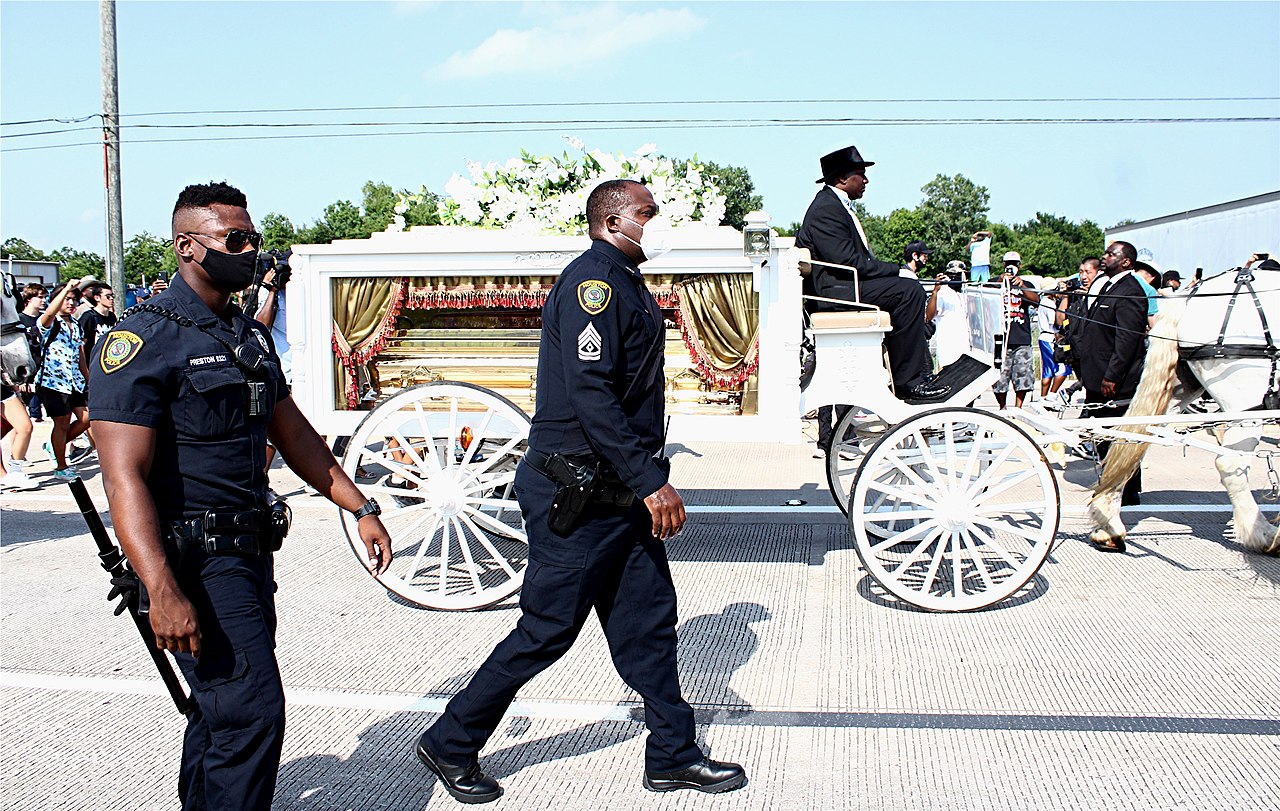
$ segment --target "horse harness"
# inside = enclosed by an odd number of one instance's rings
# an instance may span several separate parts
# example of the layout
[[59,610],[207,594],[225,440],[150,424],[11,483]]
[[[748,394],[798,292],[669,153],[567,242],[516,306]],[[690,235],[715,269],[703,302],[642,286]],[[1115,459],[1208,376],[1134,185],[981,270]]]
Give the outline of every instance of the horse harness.
[[[1261,300],[1253,285],[1254,275],[1251,269],[1243,268],[1237,272],[1235,287],[1228,301],[1218,338],[1215,343],[1180,349],[1180,359],[1191,360],[1265,357],[1270,360],[1271,367],[1267,392],[1263,396],[1262,407],[1268,410],[1280,409],[1280,392],[1277,388],[1277,372],[1280,365],[1280,349],[1273,339]],[[1225,343],[1228,326],[1235,306],[1243,289],[1249,294],[1257,311],[1265,340],[1265,346]],[[1188,296],[1188,302],[1197,294],[1195,289]]]

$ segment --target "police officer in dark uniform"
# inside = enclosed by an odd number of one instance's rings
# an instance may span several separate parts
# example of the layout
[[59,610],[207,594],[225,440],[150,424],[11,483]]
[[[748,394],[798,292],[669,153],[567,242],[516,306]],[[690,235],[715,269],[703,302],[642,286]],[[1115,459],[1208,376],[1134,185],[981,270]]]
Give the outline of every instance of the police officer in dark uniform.
[[375,502],[364,499],[292,400],[267,331],[229,302],[230,295],[250,285],[262,236],[254,230],[244,195],[224,182],[186,187],[179,197],[171,220],[179,273],[170,288],[135,309],[101,339],[91,363],[90,409],[115,530],[143,592],[157,646],[173,652],[195,697],[184,742],[178,790],[184,809],[267,809],[271,806],[284,730],[284,695],[274,651],[275,622],[273,556],[287,530],[287,507],[268,503],[264,450],[269,436],[294,471],[338,506],[356,512],[371,571],[384,572],[393,554]]
[[539,351],[537,400],[526,457],[516,472],[515,485],[529,540],[529,559],[521,594],[519,622],[417,743],[416,752],[454,798],[467,803],[484,803],[501,797],[502,787],[480,769],[476,756],[495,730],[520,687],[568,651],[593,607],[604,630],[618,674],[643,697],[648,735],[643,785],[654,792],[684,789],[718,792],[739,788],[746,780],[741,766],[709,760],[696,744],[694,713],[680,693],[676,657],[676,595],[663,542],[682,531],[686,516],[681,497],[667,481],[669,466],[663,456],[663,317],[637,266],[658,252],[644,233],[658,209],[650,192],[640,183],[619,180],[603,183],[590,194],[586,210],[593,245],[562,271],[542,311],[543,326]]

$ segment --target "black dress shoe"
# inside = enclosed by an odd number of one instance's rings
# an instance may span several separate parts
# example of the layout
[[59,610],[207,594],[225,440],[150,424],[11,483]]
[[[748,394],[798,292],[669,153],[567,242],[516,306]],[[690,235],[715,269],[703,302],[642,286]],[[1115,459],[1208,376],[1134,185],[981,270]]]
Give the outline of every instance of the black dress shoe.
[[644,787],[650,791],[661,792],[685,789],[691,789],[711,793],[727,792],[738,788],[746,783],[745,770],[738,764],[714,761],[706,757],[689,767],[671,773],[662,773],[646,770],[643,781]]
[[909,403],[917,403],[940,402],[946,400],[953,392],[952,387],[938,384],[929,378],[905,390],[905,400]]
[[447,792],[457,801],[469,804],[487,803],[497,799],[504,793],[497,781],[483,772],[477,762],[466,766],[456,766],[441,762],[424,743],[425,734],[416,744],[416,753],[425,765],[436,775]]

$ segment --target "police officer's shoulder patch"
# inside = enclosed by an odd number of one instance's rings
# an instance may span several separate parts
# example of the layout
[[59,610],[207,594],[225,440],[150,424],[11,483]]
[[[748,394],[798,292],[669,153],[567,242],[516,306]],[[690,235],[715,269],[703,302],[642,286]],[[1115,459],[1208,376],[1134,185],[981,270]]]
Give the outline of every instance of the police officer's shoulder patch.
[[100,365],[104,373],[110,374],[122,368],[132,361],[138,354],[144,343],[143,339],[134,333],[126,330],[118,330],[110,333],[104,342],[100,355]]
[[578,301],[582,309],[590,315],[597,315],[606,309],[611,299],[612,291],[608,283],[595,279],[590,279],[579,284],[577,290]]

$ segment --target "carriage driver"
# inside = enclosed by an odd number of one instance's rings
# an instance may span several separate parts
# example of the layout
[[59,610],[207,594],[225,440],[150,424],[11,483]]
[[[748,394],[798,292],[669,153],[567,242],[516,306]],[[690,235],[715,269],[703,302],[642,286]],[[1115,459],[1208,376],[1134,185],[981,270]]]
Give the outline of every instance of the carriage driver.
[[141,598],[159,648],[172,651],[193,693],[177,785],[183,809],[270,809],[284,734],[284,696],[276,656],[273,554],[288,531],[286,507],[268,504],[264,454],[268,437],[300,478],[340,507],[354,512],[372,572],[383,573],[393,553],[375,503],[363,497],[292,400],[268,332],[228,300],[251,283],[262,238],[247,212],[245,195],[225,183],[189,186],[179,195],[172,217],[173,244],[179,270],[171,286],[135,309],[102,337],[90,359],[89,405],[108,499],[119,542],[143,588]]

